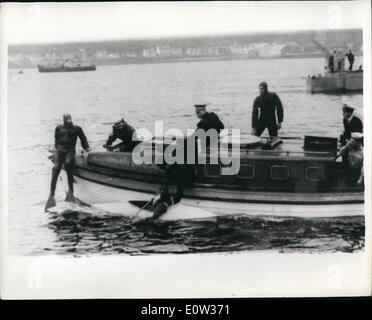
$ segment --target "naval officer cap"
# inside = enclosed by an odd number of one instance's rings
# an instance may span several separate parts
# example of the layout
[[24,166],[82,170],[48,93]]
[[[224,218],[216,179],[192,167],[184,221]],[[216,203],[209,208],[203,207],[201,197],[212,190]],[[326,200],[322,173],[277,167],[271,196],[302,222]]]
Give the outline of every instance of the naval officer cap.
[[208,104],[209,106],[209,103],[201,103],[197,104],[194,104],[195,108],[198,109],[205,109]]
[[343,108],[342,108],[344,112],[352,113],[354,110],[354,108],[349,105],[345,103],[343,104]]

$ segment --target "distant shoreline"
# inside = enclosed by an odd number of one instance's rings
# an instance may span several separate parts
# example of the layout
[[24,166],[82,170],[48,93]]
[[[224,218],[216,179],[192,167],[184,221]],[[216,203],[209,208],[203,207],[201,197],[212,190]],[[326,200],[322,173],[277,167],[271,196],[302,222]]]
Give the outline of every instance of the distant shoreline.
[[[184,62],[223,61],[231,61],[235,60],[239,61],[246,60],[267,60],[290,59],[294,59],[319,58],[323,58],[323,56],[317,55],[287,55],[289,56],[267,57],[249,57],[229,56],[209,57],[187,58],[180,58],[176,59],[172,58],[137,58],[127,59],[103,60],[99,61],[95,60],[90,60],[89,62],[97,66],[114,65],[129,65],[150,64],[173,63]],[[8,63],[8,69],[37,69],[37,65],[25,64],[15,65],[12,63]]]

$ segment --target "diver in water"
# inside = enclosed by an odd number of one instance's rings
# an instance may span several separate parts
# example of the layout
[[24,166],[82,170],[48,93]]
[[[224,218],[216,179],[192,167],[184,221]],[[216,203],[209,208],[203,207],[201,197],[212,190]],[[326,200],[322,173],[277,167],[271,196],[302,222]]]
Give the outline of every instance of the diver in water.
[[73,124],[71,114],[63,114],[63,125],[58,125],[55,130],[55,151],[53,157],[54,166],[52,172],[50,195],[46,205],[45,210],[56,205],[54,197],[55,195],[56,186],[58,177],[63,165],[65,169],[67,176],[69,190],[66,197],[66,201],[73,202],[75,201],[73,193],[74,192],[73,185],[73,170],[75,159],[75,148],[78,137],[80,139],[82,147],[86,152],[90,151],[89,145],[86,137],[81,127]]
[[117,148],[122,152],[128,151],[132,151],[139,142],[134,128],[131,126],[122,118],[122,119],[116,122],[112,127],[112,131],[103,147],[109,150],[113,150],[112,143],[119,138],[122,142],[114,147]]
[[195,173],[193,165],[183,164],[179,164],[175,164],[166,166],[165,171],[168,179],[172,184],[176,186],[176,191],[172,194],[168,189],[167,185],[162,186],[159,192],[155,196],[151,204],[155,207],[151,219],[157,219],[162,215],[167,212],[170,207],[180,202],[184,194],[185,189],[191,185],[192,185],[195,179]]

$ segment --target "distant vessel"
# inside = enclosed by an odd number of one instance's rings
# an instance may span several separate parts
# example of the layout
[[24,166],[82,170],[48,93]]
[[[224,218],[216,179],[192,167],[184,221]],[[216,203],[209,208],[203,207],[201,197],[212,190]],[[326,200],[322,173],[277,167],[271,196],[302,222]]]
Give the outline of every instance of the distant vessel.
[[352,92],[363,92],[363,70],[356,70],[354,71],[327,72],[323,75],[312,76],[308,76],[306,80],[306,91],[310,93],[329,93]]
[[89,71],[94,71],[96,70],[96,66],[92,64],[83,63],[79,62],[63,62],[61,63],[57,63],[41,65],[37,65],[39,72],[70,72]]

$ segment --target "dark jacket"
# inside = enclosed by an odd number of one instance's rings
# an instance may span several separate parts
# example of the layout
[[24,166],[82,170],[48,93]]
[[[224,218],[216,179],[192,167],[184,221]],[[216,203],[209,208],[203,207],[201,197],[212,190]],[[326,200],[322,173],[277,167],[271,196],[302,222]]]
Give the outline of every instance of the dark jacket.
[[349,62],[352,63],[354,62],[354,54],[350,52],[348,53],[345,54],[345,55],[348,59]]
[[224,125],[216,114],[212,112],[206,112],[201,120],[198,122],[197,127],[198,129],[202,129],[205,131],[206,131],[210,129],[215,129],[219,134],[221,130],[224,129]]
[[356,116],[354,115],[352,119],[349,121],[348,121],[345,119],[343,119],[344,131],[340,138],[340,140],[341,144],[345,145],[347,141],[350,140],[352,131],[353,132],[356,132],[363,133],[363,124],[361,120]]
[[257,128],[260,123],[276,123],[276,113],[277,115],[277,119],[279,123],[283,122],[283,108],[282,103],[280,99],[276,93],[268,92],[263,95],[258,96],[254,101],[252,113],[252,128]]
[[332,53],[329,57],[328,61],[328,65],[331,70],[333,70],[334,66],[334,56]]
[[73,125],[70,127],[63,125],[58,125],[55,130],[55,146],[56,150],[61,151],[71,151],[75,150],[77,139],[79,136],[83,149],[88,149],[89,145],[86,137],[81,127],[79,126]]
[[107,146],[111,146],[113,142],[117,139],[119,139],[123,141],[125,143],[131,142],[132,140],[133,134],[135,133],[135,129],[132,127],[127,123],[125,123],[124,127],[120,129],[115,125],[113,126],[113,130],[108,139],[106,143]]

